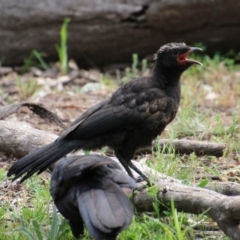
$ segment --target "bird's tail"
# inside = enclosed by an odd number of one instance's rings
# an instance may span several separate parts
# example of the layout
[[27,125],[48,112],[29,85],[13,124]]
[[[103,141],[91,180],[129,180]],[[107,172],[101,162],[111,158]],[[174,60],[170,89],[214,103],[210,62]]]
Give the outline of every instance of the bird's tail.
[[35,173],[38,172],[38,175],[39,174],[45,170],[52,164],[62,157],[63,157],[70,152],[76,149],[81,147],[81,143],[78,141],[71,141],[61,140],[59,141],[55,141],[32,152],[20,159],[15,163],[12,165],[7,174],[7,176],[15,175],[13,179],[11,180],[13,181],[17,179],[26,173],[26,175],[21,179],[21,183],[22,182],[30,177]]
[[[82,192],[79,190],[77,195],[78,207],[83,221],[85,226],[89,232],[91,236],[95,239],[105,239],[112,240],[116,239],[117,235],[123,230],[131,223],[133,215],[133,209],[131,204],[128,198],[123,192],[120,187],[115,184],[109,184],[108,187],[100,189],[98,188],[92,188],[87,191]],[[104,179],[103,181],[109,181]]]

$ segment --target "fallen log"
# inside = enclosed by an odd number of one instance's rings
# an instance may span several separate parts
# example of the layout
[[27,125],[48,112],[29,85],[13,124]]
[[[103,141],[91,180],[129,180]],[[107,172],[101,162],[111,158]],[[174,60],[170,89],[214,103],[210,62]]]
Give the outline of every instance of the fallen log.
[[[152,148],[148,148],[142,149],[137,152],[139,154],[145,153],[149,153],[153,151],[163,150],[165,153],[169,152],[169,149],[175,149],[176,152],[182,154],[190,154],[194,152],[197,156],[206,155],[210,155],[218,157],[222,156],[226,148],[226,144],[224,143],[215,143],[206,141],[202,141],[183,139],[176,139],[172,140],[166,139],[161,139],[157,141],[156,142]],[[169,148],[165,146],[170,146],[170,148]]]
[[231,197],[225,196],[219,193],[206,189],[196,187],[192,187],[177,183],[173,182],[169,183],[164,182],[156,184],[158,190],[156,196],[151,196],[146,189],[133,195],[133,203],[137,210],[143,212],[148,211],[154,211],[153,202],[156,202],[156,197],[162,207],[170,206],[171,200],[175,200],[174,201],[175,208],[179,211],[195,214],[205,213],[214,220],[227,236],[234,240],[240,240],[240,196]]
[[130,62],[132,53],[138,53],[141,58],[149,54],[153,54],[161,45],[171,41],[186,41],[189,45],[201,41],[209,49],[218,51],[222,50],[229,51],[229,49],[239,50],[240,30],[240,20],[238,16],[240,6],[238,1],[225,1],[221,0],[209,1],[175,0],[167,1],[145,0],[71,0],[67,1],[49,0],[32,0],[12,1],[0,0],[0,6],[2,13],[0,17],[0,36],[1,40],[0,55],[3,60],[3,64],[9,65],[20,64],[27,58],[34,49],[47,54],[49,59],[57,59],[57,53],[55,46],[59,41],[59,30],[64,19],[68,17],[72,19],[68,29],[69,40],[68,45],[68,51],[70,56],[79,62],[81,66],[85,65],[92,66],[105,66],[113,63]]
[[0,151],[10,155],[12,154],[16,157],[22,157],[32,151],[55,140],[58,136],[54,134],[32,128],[29,124],[17,121],[2,120],[0,123]]
[[231,196],[240,196],[240,185],[239,183],[231,182],[209,182],[204,188],[218,192],[224,195]]

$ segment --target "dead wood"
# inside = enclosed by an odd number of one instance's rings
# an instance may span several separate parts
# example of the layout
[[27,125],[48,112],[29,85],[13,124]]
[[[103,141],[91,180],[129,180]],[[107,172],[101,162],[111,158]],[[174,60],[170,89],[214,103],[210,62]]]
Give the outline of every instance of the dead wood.
[[[225,233],[227,235],[233,239],[240,239],[240,230],[239,225],[240,217],[240,196],[232,196],[233,195],[239,195],[240,191],[240,184],[232,183],[209,183],[206,187],[207,189],[187,186],[183,184],[178,180],[157,172],[143,164],[136,162],[138,168],[148,176],[154,179],[155,184],[158,190],[155,198],[150,196],[147,192],[147,189],[140,192],[135,192],[133,198],[133,203],[139,211],[153,211],[152,202],[157,198],[162,205],[168,206],[172,198],[178,211],[183,211],[189,213],[197,214],[206,212],[207,215],[217,222],[219,226]],[[0,151],[8,154],[12,154],[17,157],[21,157],[33,150],[51,142],[57,138],[57,135],[35,129],[28,125],[28,124],[16,121],[10,121],[2,120],[0,123]],[[232,195],[227,197],[223,194]],[[219,190],[222,194],[215,192]]]
[[0,119],[4,119],[10,115],[17,112],[21,107],[28,107],[29,109],[47,122],[49,123],[53,123],[53,122],[64,129],[66,129],[66,127],[57,115],[43,107],[38,104],[26,102],[22,102],[24,103],[17,103],[8,105],[0,108]]
[[7,154],[11,154],[17,157],[22,157],[32,151],[55,140],[57,137],[57,135],[36,129],[32,128],[29,124],[17,121],[2,120],[0,123],[0,151]]
[[[138,151],[138,154],[147,153],[149,153],[153,151],[157,151],[160,149],[167,153],[167,152],[171,151],[171,147],[174,148],[177,153],[184,154],[190,154],[194,152],[197,156],[206,155],[210,155],[219,157],[223,155],[224,151],[226,148],[226,144],[224,143],[216,143],[205,141],[190,140],[184,139],[176,139],[172,140],[166,139],[161,139],[155,143],[153,147],[154,148],[148,148],[142,149]],[[170,148],[169,148],[165,146],[170,146]]]
[[174,182],[164,182],[156,184],[158,191],[155,197],[151,197],[146,188],[145,191],[137,192],[133,196],[133,203],[137,210],[142,212],[149,211],[154,211],[152,202],[157,198],[161,206],[165,208],[165,207],[170,205],[171,199],[173,199],[175,207],[178,211],[181,211],[194,214],[198,214],[205,213],[215,221],[223,232],[233,240],[240,240],[240,196],[231,197],[206,189],[196,187],[192,187],[181,184]]
[[231,196],[240,196],[240,185],[239,183],[231,182],[210,182],[204,187],[207,189],[215,191],[224,195]]
[[81,63],[90,66],[101,66],[114,63],[130,62],[132,53],[138,53],[141,58],[149,54],[153,54],[161,45],[171,41],[186,41],[186,43],[191,44],[201,41],[209,49],[218,51],[222,50],[229,51],[229,48],[239,50],[240,28],[239,9],[240,5],[239,1],[227,1],[221,0],[209,1],[175,0],[167,1],[145,0],[71,0],[67,1],[49,0],[28,0],[14,1],[0,0],[0,6],[3,11],[0,17],[0,54],[6,65],[22,63],[29,55],[33,49],[46,53],[50,59],[57,59],[57,53],[55,46],[59,41],[59,30],[64,19],[68,17],[72,19],[68,29],[69,36],[68,47],[69,55]]

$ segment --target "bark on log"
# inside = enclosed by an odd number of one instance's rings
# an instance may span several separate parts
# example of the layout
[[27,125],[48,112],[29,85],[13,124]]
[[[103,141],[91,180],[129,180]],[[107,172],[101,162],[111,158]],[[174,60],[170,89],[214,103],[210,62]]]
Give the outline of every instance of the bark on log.
[[5,120],[0,122],[0,151],[5,153],[14,155],[16,157],[22,157],[30,152],[55,140],[58,136],[54,134],[32,128],[29,124],[17,121],[11,121]]
[[[219,226],[227,236],[234,240],[240,239],[240,196],[229,197],[222,194],[234,195],[234,194],[239,195],[240,191],[240,184],[228,183],[221,184],[217,183],[213,184],[208,184],[207,187],[213,189],[214,191],[197,187],[192,187],[181,184],[179,180],[171,178],[157,172],[143,164],[135,163],[138,164],[138,168],[151,178],[155,175],[160,178],[156,183],[157,190],[157,196],[152,197],[148,194],[146,189],[140,192],[135,191],[133,195],[133,202],[136,208],[140,211],[153,211],[153,202],[157,198],[159,202],[165,205],[170,205],[171,199],[173,199],[176,208],[180,211],[197,214],[206,212],[213,220],[217,222]],[[7,153],[10,153],[18,157],[20,157],[35,149],[56,139],[56,135],[35,129],[27,124],[21,122],[1,120],[0,123],[0,151]],[[220,189],[223,194],[213,192]]]
[[70,56],[80,62],[82,67],[84,64],[101,66],[112,63],[131,61],[131,54],[136,52],[142,57],[155,52],[162,44],[172,41],[182,41],[192,44],[201,41],[211,49],[218,50],[240,49],[240,20],[239,16],[240,2],[232,0],[227,1],[223,0],[210,1],[206,0],[197,1],[187,0],[174,0],[168,1],[146,0],[66,0],[30,0],[14,1],[0,0],[1,15],[0,20],[0,57],[4,59],[4,65],[22,63],[29,55],[32,50],[36,50],[46,52],[50,58],[57,58],[55,44],[59,42],[59,30],[64,18],[68,17],[72,20],[68,30],[69,34],[69,40],[68,47]]
[[215,191],[224,195],[231,196],[240,196],[240,185],[239,183],[231,182],[210,182],[204,187],[207,189]]
[[[194,152],[197,156],[206,155],[210,155],[219,157],[223,155],[226,145],[225,143],[216,143],[204,141],[191,140],[183,139],[178,140],[178,139],[173,140],[165,139],[161,139],[155,143],[153,147],[154,152],[155,151],[161,149],[163,149],[166,153],[168,150],[168,148],[166,148],[166,144],[171,146],[175,149],[177,153],[184,154],[190,154]],[[146,148],[138,151],[138,153],[151,152],[153,148]]]

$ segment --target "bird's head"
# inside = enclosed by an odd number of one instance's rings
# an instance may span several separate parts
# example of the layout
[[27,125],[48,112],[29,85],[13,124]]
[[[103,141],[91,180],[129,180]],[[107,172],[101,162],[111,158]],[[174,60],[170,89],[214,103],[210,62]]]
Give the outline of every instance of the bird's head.
[[157,52],[154,57],[154,58],[157,62],[157,64],[167,68],[177,68],[182,70],[183,71],[187,69],[189,67],[194,64],[202,65],[203,64],[193,59],[189,59],[188,56],[191,52],[198,51],[202,51],[202,49],[200,48],[187,46],[185,43],[170,43],[163,45]]

